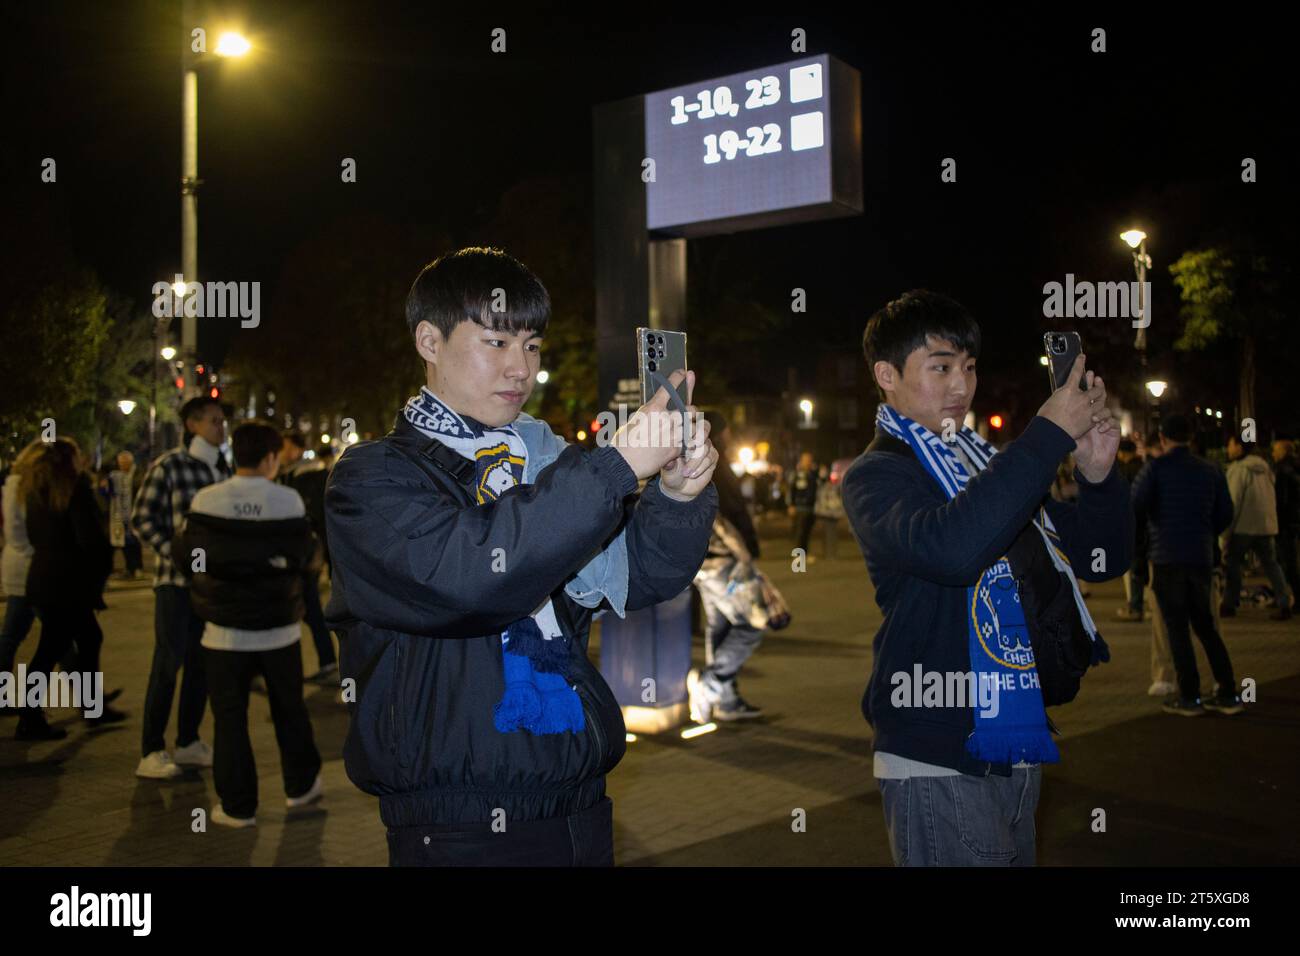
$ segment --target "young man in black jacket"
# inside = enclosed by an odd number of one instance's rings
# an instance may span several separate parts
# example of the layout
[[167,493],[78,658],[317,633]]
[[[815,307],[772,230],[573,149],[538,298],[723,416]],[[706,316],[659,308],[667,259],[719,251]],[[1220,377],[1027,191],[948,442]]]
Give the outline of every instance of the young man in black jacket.
[[[442,257],[421,271],[407,299],[407,323],[426,373],[426,386],[406,404],[386,438],[350,446],[332,471],[326,494],[326,515],[333,565],[333,587],[326,620],[340,633],[341,671],[352,720],[343,751],[348,776],[360,789],[378,796],[393,865],[612,865],[612,807],[603,782],[625,751],[625,725],[611,691],[585,655],[590,621],[597,607],[620,614],[674,597],[689,585],[703,558],[717,506],[710,480],[717,460],[704,423],[696,423],[685,454],[680,435],[643,424],[680,423],[680,414],[665,419],[664,389],[606,444],[592,451],[563,442],[546,424],[520,412],[536,381],[551,301],[540,281],[518,261],[496,249],[470,248]],[[689,387],[695,380],[678,370],[669,381]],[[638,498],[638,479],[650,479]]]
[[253,827],[258,803],[258,780],[247,724],[249,692],[255,674],[264,677],[279,747],[287,807],[293,809],[314,802],[323,792],[319,772],[321,764],[303,694],[300,624],[304,616],[303,579],[319,572],[316,541],[299,493],[275,482],[283,442],[278,430],[267,422],[247,421],[235,429],[231,441],[236,468],[235,476],[202,489],[195,496],[173,549],[179,569],[192,575],[190,586],[194,612],[206,622],[201,640],[214,722],[214,782],[221,804],[212,811],[211,822],[228,827]]
[[[876,438],[843,478],[844,505],[867,564],[885,620],[874,641],[874,667],[862,707],[875,732],[875,765],[893,858],[897,865],[1033,865],[1035,849],[1034,815],[1040,788],[1040,764],[1058,759],[1044,708],[1044,694],[1069,697],[1080,670],[1108,656],[1080,595],[1076,578],[1098,581],[1121,575],[1129,566],[1133,537],[1127,485],[1113,466],[1119,435],[1105,404],[1105,386],[1077,361],[1066,385],[1047,400],[1019,438],[998,452],[961,424],[974,399],[981,330],[957,302],[927,291],[914,291],[885,306],[867,323],[863,349],[885,403],[878,408]],[[1059,646],[1075,649],[1072,675],[1035,660],[1032,633],[1065,639]],[[1073,450],[1080,493],[1077,504],[1056,503],[1049,494],[1059,462]]]

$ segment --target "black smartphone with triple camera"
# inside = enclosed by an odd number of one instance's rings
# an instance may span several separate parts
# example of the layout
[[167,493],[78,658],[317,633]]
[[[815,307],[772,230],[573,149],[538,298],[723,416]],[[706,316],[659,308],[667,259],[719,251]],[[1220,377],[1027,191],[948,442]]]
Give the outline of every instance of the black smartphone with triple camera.
[[[1075,360],[1082,352],[1082,345],[1080,335],[1074,332],[1049,332],[1044,335],[1044,345],[1052,391],[1056,391],[1065,385]],[[1087,391],[1086,374],[1080,378],[1080,391]]]

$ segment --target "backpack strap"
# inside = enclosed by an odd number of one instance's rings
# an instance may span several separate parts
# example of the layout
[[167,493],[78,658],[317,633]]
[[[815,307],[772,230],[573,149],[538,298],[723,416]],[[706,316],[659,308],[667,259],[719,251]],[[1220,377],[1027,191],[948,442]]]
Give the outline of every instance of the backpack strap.
[[430,439],[428,443],[420,452],[420,456],[430,461],[441,470],[448,474],[458,483],[470,489],[474,487],[476,470],[474,464],[436,439]]

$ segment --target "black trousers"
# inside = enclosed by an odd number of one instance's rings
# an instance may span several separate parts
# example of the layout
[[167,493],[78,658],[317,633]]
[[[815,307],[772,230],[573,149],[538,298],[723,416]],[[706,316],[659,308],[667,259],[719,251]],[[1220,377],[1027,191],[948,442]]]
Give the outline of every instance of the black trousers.
[[1165,623],[1171,652],[1178,681],[1180,698],[1192,699],[1200,698],[1200,680],[1189,630],[1189,624],[1202,644],[1221,693],[1236,693],[1236,686],[1229,654],[1215,625],[1211,603],[1211,568],[1207,565],[1167,565],[1155,564],[1153,568],[1152,588]]
[[337,661],[331,634],[326,624],[320,599],[318,576],[314,573],[308,572],[303,575],[303,595],[305,607],[305,620],[311,632],[320,667],[324,667]]
[[[96,672],[100,670],[100,653],[103,641],[103,634],[93,609],[89,606],[63,605],[53,601],[36,607],[42,626],[38,644],[27,669],[28,676],[41,672],[48,679],[57,662],[63,661],[66,669],[70,663],[80,672]],[[20,718],[25,725],[44,722],[42,710],[25,708],[25,688],[19,688]],[[71,653],[75,644],[77,654]]]
[[303,697],[303,676],[300,644],[296,641],[289,646],[272,651],[252,652],[205,649],[209,692],[214,721],[213,778],[225,812],[240,819],[254,816],[258,803],[258,778],[248,727],[248,704],[251,682],[258,672],[264,676],[280,755],[285,794],[290,797],[301,796],[311,788],[321,767],[321,758],[316,748],[310,719]]
[[515,866],[590,867],[613,866],[612,800],[604,797],[592,807],[568,816],[533,821],[507,822],[505,831],[493,832],[491,823],[445,824],[388,828],[390,866]]
[[803,550],[804,554],[808,554],[809,539],[816,520],[816,516],[814,511],[797,510],[795,520],[795,528],[796,546]]

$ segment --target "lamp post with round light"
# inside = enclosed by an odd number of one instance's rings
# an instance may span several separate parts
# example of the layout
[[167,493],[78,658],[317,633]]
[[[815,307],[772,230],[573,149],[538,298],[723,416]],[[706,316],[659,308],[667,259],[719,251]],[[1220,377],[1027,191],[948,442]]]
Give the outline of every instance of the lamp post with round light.
[[[202,182],[198,176],[197,148],[198,144],[197,122],[198,102],[197,67],[208,58],[206,52],[193,50],[196,19],[192,0],[185,0],[183,8],[184,45],[182,49],[183,96],[181,204],[182,208],[181,260],[182,282],[197,282],[197,191]],[[197,393],[199,387],[194,370],[197,363],[197,316],[188,314],[193,309],[183,309],[182,314],[182,333],[181,352],[184,363],[184,397],[188,399]],[[251,43],[239,33],[222,33],[214,49],[215,55],[221,57],[242,57],[250,51]],[[183,288],[177,295],[184,296]]]

